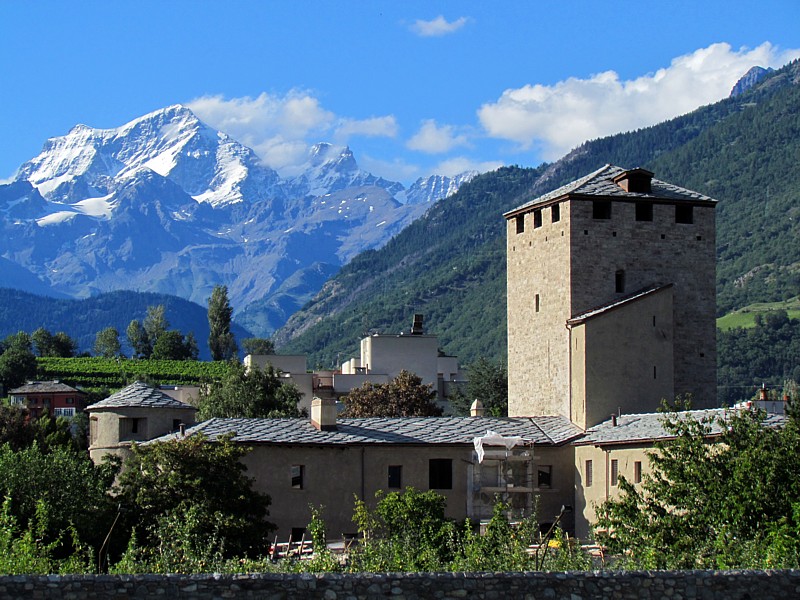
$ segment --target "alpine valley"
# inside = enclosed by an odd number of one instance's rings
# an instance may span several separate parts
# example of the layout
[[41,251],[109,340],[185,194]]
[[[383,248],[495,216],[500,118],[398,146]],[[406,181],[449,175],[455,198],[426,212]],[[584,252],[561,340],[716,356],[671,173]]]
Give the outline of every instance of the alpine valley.
[[95,129],[79,124],[64,136],[49,139],[40,154],[20,167],[12,182],[0,185],[0,286],[64,298],[84,298],[119,289],[172,294],[205,306],[214,284],[227,285],[236,321],[255,335],[268,336],[314,295],[339,268],[362,251],[379,248],[441,198],[453,193],[476,173],[467,173],[454,177],[433,176],[419,180],[408,188],[361,171],[350,149],[321,143],[311,147],[301,174],[282,179],[250,149],[200,121],[189,109],[177,104],[141,117],[115,129]]

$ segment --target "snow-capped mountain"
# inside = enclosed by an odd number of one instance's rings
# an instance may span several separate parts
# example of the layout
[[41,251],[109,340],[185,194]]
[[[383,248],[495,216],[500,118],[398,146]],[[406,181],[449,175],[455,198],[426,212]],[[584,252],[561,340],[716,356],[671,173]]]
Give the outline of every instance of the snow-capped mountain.
[[80,124],[65,135],[48,140],[40,154],[21,166],[12,184],[0,185],[0,257],[19,265],[56,293],[77,297],[120,289],[170,293],[204,304],[214,284],[227,284],[234,309],[240,314],[247,306],[247,324],[257,335],[267,335],[316,292],[325,280],[359,251],[379,247],[426,210],[431,203],[451,193],[475,174],[469,173],[453,178],[434,176],[420,180],[406,190],[400,183],[385,180],[360,169],[350,149],[321,143],[311,147],[302,173],[286,180],[264,164],[252,150],[200,121],[190,110],[178,104],[146,115],[115,129],[95,129]]

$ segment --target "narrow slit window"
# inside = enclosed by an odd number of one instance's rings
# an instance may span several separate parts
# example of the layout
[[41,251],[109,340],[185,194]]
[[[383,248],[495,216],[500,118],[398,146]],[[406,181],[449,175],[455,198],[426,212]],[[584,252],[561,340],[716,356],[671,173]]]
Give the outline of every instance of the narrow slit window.
[[593,483],[593,469],[592,460],[585,460],[585,487],[591,487]]
[[610,486],[617,486],[619,474],[619,467],[617,459],[611,459],[611,463]]
[[291,478],[291,487],[294,489],[304,489],[304,465],[292,465],[290,470]]
[[634,466],[634,483],[641,483],[642,475],[642,461],[635,461]]
[[540,298],[539,294],[536,294],[535,297],[535,312],[537,312],[538,313],[540,309]]
[[616,293],[624,293],[625,289],[625,270],[617,270],[615,274],[615,289]]

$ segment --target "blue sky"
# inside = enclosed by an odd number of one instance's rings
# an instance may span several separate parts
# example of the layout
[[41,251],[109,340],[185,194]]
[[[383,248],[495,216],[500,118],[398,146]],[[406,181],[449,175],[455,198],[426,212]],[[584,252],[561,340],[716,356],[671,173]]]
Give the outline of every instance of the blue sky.
[[740,75],[754,64],[777,67],[800,55],[800,0],[658,2],[537,0],[507,2],[461,1],[202,1],[27,2],[2,0],[0,4],[0,178],[10,177],[20,164],[38,154],[47,138],[62,135],[78,123],[100,128],[115,128],[138,116],[178,102],[190,106],[202,119],[254,148],[268,165],[290,175],[311,143],[322,141],[350,145],[361,167],[390,179],[408,182],[431,173],[452,174],[470,168],[486,170],[505,163],[529,166],[556,159],[584,140],[650,125],[724,98]]

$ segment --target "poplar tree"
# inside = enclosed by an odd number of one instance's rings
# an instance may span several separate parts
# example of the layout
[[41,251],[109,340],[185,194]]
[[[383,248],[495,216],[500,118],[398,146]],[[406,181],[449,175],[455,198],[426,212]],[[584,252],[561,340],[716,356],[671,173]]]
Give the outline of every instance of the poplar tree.
[[209,337],[209,347],[213,361],[227,360],[235,356],[238,350],[234,337],[230,330],[231,324],[232,312],[227,293],[227,286],[217,284],[213,289],[208,305]]

